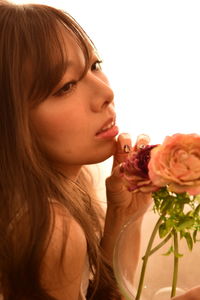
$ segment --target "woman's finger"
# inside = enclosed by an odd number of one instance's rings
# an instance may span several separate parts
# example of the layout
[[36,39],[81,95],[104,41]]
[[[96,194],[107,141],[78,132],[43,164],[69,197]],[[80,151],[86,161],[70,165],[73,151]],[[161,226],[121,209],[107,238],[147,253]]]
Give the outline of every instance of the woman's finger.
[[137,138],[136,143],[134,147],[134,151],[140,150],[139,149],[144,147],[150,143],[150,137],[148,135],[144,134],[140,134]]
[[113,167],[114,168],[119,164],[123,162],[131,151],[132,151],[132,143],[130,135],[127,133],[121,133],[118,138],[117,141],[117,143],[116,152],[114,156]]

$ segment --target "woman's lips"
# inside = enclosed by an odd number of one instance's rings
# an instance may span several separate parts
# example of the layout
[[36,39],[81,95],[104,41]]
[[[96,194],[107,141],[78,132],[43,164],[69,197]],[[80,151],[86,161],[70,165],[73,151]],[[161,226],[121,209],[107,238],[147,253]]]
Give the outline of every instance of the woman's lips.
[[116,136],[119,132],[119,130],[117,126],[115,125],[115,121],[112,119],[105,123],[103,127],[97,132],[96,137],[101,138],[112,138]]
[[115,120],[112,118],[110,119],[105,123],[104,124],[101,128],[97,133],[96,135],[97,135],[103,132],[108,130],[114,126],[115,124]]
[[108,119],[102,126],[98,132],[96,133],[96,137],[99,138],[112,138],[116,136],[119,132],[119,130],[115,123],[116,119],[116,117],[114,113],[113,116]]
[[117,126],[115,124],[114,126],[106,130],[96,134],[96,137],[99,138],[112,138],[116,136],[119,132],[119,130]]

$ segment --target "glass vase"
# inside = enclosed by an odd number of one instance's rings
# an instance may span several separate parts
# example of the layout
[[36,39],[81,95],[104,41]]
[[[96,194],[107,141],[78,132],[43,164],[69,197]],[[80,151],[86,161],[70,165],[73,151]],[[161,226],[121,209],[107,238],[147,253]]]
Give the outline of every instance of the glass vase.
[[[134,255],[137,255],[137,242],[134,241],[136,234],[135,223],[135,219],[133,218],[124,226],[119,235],[114,251],[113,263],[115,275],[120,289],[126,300],[135,300],[137,292],[142,265],[143,259],[150,236],[159,217],[151,210],[145,214],[141,231],[141,244],[139,254],[139,259],[136,267],[134,260]],[[167,255],[172,244],[172,240],[168,240],[161,248],[149,256],[145,273],[143,286],[140,300],[169,300],[171,296],[171,289],[173,274],[173,268],[174,258],[172,253]],[[199,242],[196,242],[193,247],[192,251],[189,250],[185,239],[179,239],[179,252],[180,256],[179,261],[178,278],[176,290],[176,296],[183,294],[184,292],[193,287],[200,284],[200,270],[199,266],[200,258],[200,246]],[[155,246],[162,241],[157,233],[153,245]]]

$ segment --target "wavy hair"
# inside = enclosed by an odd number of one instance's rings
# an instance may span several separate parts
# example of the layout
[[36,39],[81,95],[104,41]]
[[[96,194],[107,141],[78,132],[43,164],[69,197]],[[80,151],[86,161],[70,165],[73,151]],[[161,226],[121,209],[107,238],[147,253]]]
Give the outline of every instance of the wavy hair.
[[[82,77],[88,69],[90,53],[89,47],[94,46],[89,38],[77,22],[68,14],[49,6],[36,4],[18,5],[0,0],[0,275],[1,290],[5,300],[56,300],[43,287],[41,283],[41,265],[50,237],[49,232],[52,232],[53,224],[50,220],[53,214],[51,199],[55,199],[62,204],[83,229],[86,237],[90,267],[93,277],[91,298],[95,297],[95,291],[109,285],[114,287],[115,283],[108,270],[107,264],[99,249],[99,240],[102,234],[99,216],[100,209],[91,195],[88,177],[83,169],[76,183],[69,181],[52,166],[40,148],[35,134],[31,127],[31,122],[29,116],[30,107],[44,100],[52,91],[59,82],[67,68],[66,50],[62,38],[61,29],[71,33],[84,55],[85,59],[85,68]],[[65,232],[67,233],[67,224]]]

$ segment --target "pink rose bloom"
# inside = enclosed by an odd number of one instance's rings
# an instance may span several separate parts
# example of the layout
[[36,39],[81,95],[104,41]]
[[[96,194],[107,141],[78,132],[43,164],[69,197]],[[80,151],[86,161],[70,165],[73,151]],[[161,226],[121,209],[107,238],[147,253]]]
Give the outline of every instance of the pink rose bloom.
[[161,187],[167,185],[172,192],[180,193],[187,192],[191,195],[196,195],[200,193],[200,136],[196,134],[174,134],[174,135],[166,137],[162,145],[155,147],[151,152],[151,158],[148,165],[149,172],[149,176],[152,182],[157,186]]
[[149,177],[148,172],[148,162],[149,164],[151,150],[156,146],[154,145],[147,145],[137,151],[130,153],[126,161],[122,164],[121,169],[122,174],[123,172],[123,177],[125,185],[128,187],[129,191],[138,192],[138,191],[145,192],[152,192],[157,190],[159,188],[154,185]]

